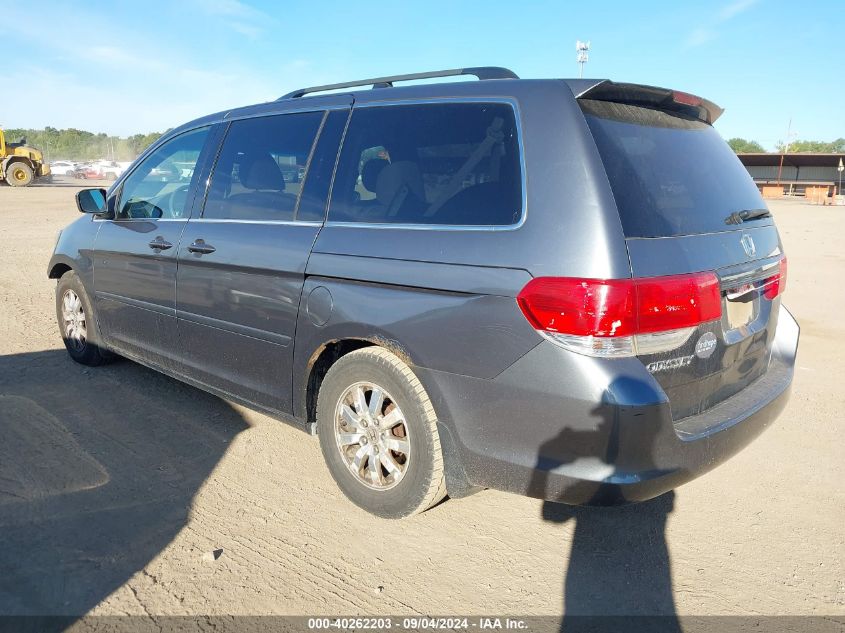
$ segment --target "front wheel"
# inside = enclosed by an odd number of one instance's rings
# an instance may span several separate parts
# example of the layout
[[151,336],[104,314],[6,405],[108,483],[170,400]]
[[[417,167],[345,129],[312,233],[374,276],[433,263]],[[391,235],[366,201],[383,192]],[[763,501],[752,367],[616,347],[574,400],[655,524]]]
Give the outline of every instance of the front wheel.
[[434,410],[425,390],[410,368],[391,352],[379,347],[368,347],[346,354],[330,368],[321,385],[318,396],[317,427],[321,448],[329,470],[341,490],[352,502],[373,514],[386,518],[400,518],[424,511],[442,499],[446,493],[442,455]]
[[29,185],[33,179],[33,170],[29,165],[23,162],[14,162],[6,167],[5,177],[8,183],[12,186],[20,187]]
[[59,279],[56,290],[56,305],[58,322],[63,341],[68,352],[73,360],[84,365],[97,366],[110,360],[113,356],[100,345],[94,312],[87,294],[80,280],[74,271],[68,271]]

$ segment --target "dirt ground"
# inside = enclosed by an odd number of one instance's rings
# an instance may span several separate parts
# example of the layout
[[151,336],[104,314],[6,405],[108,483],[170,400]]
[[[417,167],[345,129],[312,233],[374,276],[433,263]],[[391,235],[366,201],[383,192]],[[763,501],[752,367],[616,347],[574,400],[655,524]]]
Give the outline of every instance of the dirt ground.
[[803,327],[792,401],[776,424],[741,454],[711,473],[656,501],[622,509],[571,509],[494,491],[449,501],[417,517],[394,523],[371,517],[347,502],[330,479],[315,439],[287,425],[209,395],[127,361],[92,370],[73,363],[64,353],[55,322],[53,282],[45,277],[57,230],[78,216],[72,197],[80,183],[60,180],[53,186],[0,189],[0,429],[0,614],[553,614],[569,613],[788,614],[845,615],[845,504],[842,412],[845,408],[845,326],[837,315],[845,315],[845,208],[815,207],[793,202],[771,203],[789,256],[787,304]]

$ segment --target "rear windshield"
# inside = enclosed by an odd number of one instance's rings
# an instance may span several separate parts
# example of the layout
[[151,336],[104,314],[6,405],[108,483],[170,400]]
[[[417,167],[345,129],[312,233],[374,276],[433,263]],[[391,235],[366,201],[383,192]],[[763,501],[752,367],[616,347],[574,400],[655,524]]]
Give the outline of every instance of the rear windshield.
[[[709,124],[656,110],[624,104],[591,100],[580,100],[581,105],[603,161],[617,205],[626,237],[663,237],[740,229],[729,217],[736,211],[766,209],[757,188],[747,171],[730,148]],[[756,226],[772,223],[770,218],[745,221],[744,226]]]

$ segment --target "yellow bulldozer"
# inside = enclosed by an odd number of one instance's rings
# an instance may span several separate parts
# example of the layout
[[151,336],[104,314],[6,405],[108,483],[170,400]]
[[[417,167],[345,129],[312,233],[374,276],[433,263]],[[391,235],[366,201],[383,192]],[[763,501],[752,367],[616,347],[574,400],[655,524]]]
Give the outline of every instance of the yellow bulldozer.
[[26,186],[32,183],[35,179],[51,178],[50,166],[44,162],[43,153],[34,147],[28,146],[25,138],[16,143],[7,142],[4,132],[0,128],[0,181],[5,181],[12,186]]

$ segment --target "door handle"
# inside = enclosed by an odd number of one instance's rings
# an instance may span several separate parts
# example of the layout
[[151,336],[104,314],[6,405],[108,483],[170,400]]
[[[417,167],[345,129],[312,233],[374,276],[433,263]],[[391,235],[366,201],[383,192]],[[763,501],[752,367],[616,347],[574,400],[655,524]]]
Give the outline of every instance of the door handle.
[[197,239],[187,247],[189,252],[199,254],[209,254],[215,252],[216,248],[206,243],[201,239]]
[[170,249],[173,245],[169,242],[165,240],[161,236],[157,236],[154,240],[150,241],[148,245],[151,249],[164,250]]

